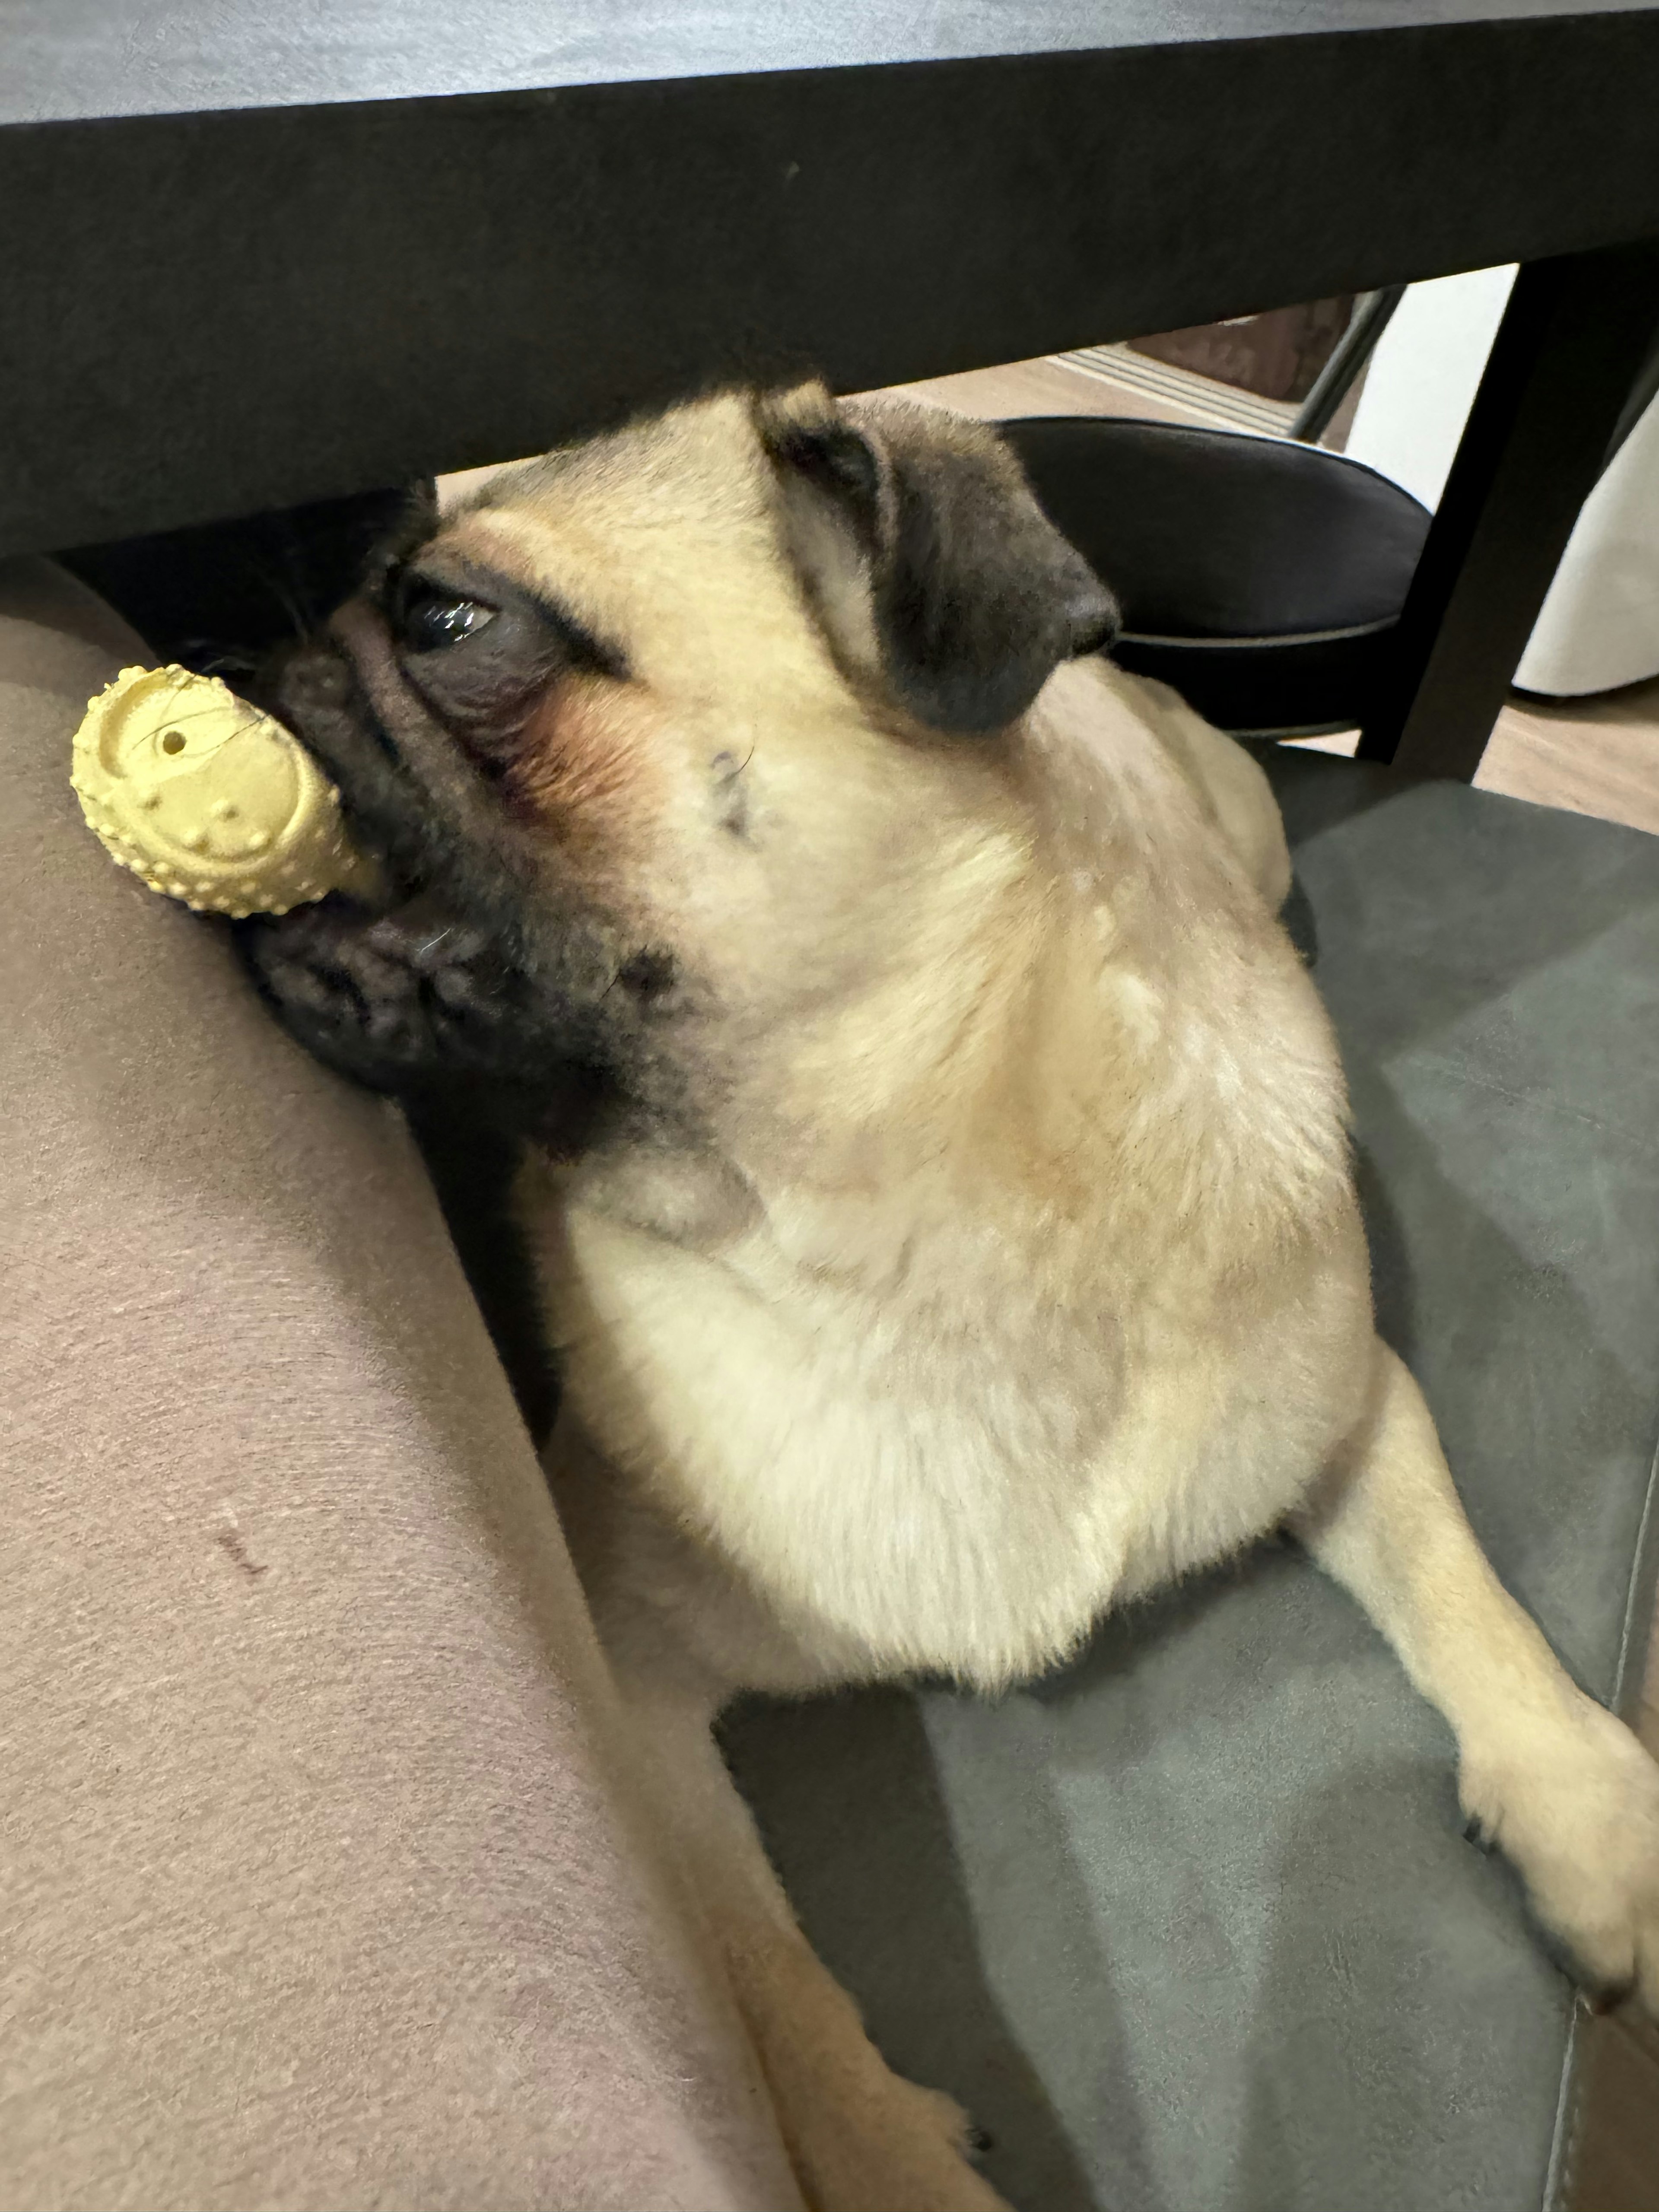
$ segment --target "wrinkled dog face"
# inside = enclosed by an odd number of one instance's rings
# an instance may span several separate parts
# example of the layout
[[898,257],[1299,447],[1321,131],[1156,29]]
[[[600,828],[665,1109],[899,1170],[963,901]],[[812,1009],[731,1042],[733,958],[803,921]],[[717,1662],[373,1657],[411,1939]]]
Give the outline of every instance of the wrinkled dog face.
[[387,909],[376,915],[337,899],[243,931],[255,975],[296,1035],[328,1062],[383,1090],[462,1090],[552,1141],[580,1142],[598,1112],[705,1113],[724,1066],[799,1008],[836,1002],[910,955],[935,873],[981,840],[1021,835],[1001,733],[1023,714],[1060,659],[1106,643],[1115,624],[1110,596],[1041,514],[1006,449],[980,427],[893,402],[841,409],[815,385],[779,396],[722,395],[510,471],[444,523],[429,515],[318,642],[296,651],[275,675],[271,702],[335,775],[360,842],[387,863]]

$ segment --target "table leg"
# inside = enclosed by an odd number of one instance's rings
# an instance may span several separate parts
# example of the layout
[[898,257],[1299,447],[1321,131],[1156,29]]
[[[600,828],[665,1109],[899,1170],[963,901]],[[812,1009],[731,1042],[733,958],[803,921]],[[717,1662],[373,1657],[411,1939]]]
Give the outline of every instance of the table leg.
[[1413,774],[1472,779],[1583,502],[1595,482],[1624,404],[1659,325],[1659,240],[1535,261],[1521,268],[1395,635],[1387,679],[1361,733],[1359,757],[1395,763]]

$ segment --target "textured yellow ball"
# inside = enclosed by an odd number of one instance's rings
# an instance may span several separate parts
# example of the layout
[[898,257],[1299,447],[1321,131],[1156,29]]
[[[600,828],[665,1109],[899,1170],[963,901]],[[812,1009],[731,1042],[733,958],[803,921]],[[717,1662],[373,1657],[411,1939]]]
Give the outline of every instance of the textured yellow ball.
[[196,908],[241,917],[252,913],[281,914],[335,889],[372,896],[377,872],[347,841],[336,791],[311,756],[285,728],[237,696],[221,680],[172,666],[160,669],[127,668],[94,700],[74,738],[72,781],[87,820],[112,856],[152,887]]

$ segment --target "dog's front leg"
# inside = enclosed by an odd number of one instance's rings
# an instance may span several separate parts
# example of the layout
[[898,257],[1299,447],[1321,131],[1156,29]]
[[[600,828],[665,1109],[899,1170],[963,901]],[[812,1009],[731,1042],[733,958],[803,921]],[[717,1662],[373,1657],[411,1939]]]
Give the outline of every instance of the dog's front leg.
[[1534,1624],[1502,1588],[1463,1516],[1430,1414],[1412,1377],[1395,1355],[1379,1344],[1373,1399],[1364,1424],[1303,1517],[1299,1532],[1322,1565],[1355,1595],[1395,1649],[1415,1685],[1448,1717],[1458,1741],[1462,1807],[1487,1840],[1500,1845],[1520,1869],[1538,1918],[1565,1942],[1590,1985],[1610,1996],[1634,1990],[1649,2012],[1659,2017],[1659,1770],[1629,1729],[1572,1684]]
[[866,2036],[854,2003],[817,1958],[799,1927],[711,1733],[715,1701],[623,1673],[618,1677],[641,1751],[655,1812],[696,1908],[719,1951],[764,2072],[791,2159],[811,2212],[1007,2212],[1003,2202],[963,2155],[968,2124],[951,2099],[903,2081],[890,2070]]

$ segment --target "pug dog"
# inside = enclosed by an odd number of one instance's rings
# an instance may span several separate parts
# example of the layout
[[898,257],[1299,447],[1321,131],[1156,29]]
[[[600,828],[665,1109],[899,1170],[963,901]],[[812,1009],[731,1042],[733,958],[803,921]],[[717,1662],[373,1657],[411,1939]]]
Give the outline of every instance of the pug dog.
[[962,2115],[888,2070],[798,1928],[710,1731],[729,1698],[936,1674],[990,1692],[1063,1661],[1107,1609],[1285,1528],[1361,1603],[1456,1735],[1464,1811],[1520,1869],[1534,1910],[1593,1985],[1659,2006],[1659,1771],[1626,1727],[1576,1688],[1476,1547],[1418,1386],[1375,1331],[1337,1049],[1319,997],[1276,916],[1290,879],[1282,824],[1259,767],[1167,691],[1113,668],[1111,596],[1040,511],[1008,451],[988,428],[896,401],[840,404],[811,385],[710,397],[505,472],[387,556],[325,635],[288,658],[273,703],[327,767],[390,886],[380,911],[335,902],[246,929],[255,975],[296,1036],[336,1068],[395,1094],[447,1090],[512,1122],[531,1158],[521,1194],[564,1387],[550,1474],[641,1765],[758,2054],[806,2201],[823,2212],[967,2212],[1000,2201],[965,2156]]

